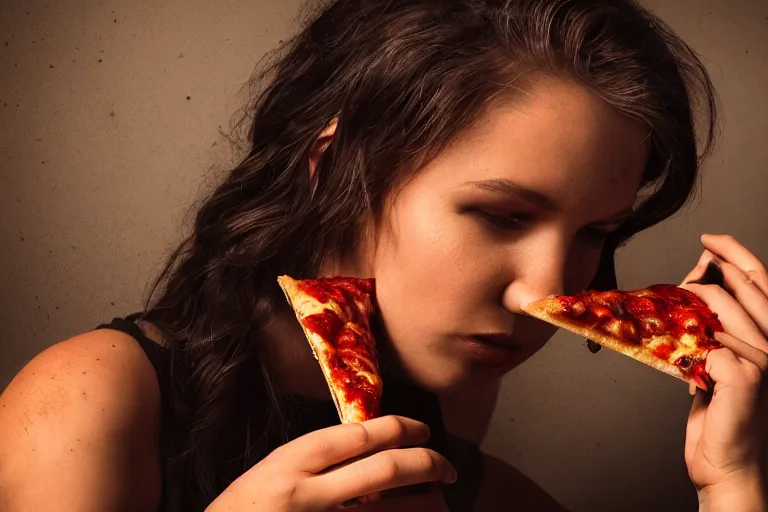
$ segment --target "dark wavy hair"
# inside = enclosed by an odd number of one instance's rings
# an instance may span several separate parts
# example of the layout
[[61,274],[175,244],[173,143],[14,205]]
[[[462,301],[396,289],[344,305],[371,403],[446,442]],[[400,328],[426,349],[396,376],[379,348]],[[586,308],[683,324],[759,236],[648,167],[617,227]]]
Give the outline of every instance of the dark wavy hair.
[[[536,73],[567,78],[590,88],[614,108],[648,125],[651,155],[641,183],[646,199],[638,208],[636,217],[618,230],[617,243],[677,212],[693,195],[701,158],[710,151],[715,134],[716,100],[711,81],[696,54],[659,19],[632,0],[336,0],[315,8],[298,34],[272,53],[251,81],[253,96],[246,113],[250,123],[244,156],[198,208],[191,233],[171,255],[148,300],[143,317],[161,330],[173,352],[177,409],[183,412],[186,432],[177,455],[184,465],[186,484],[210,501],[232,480],[285,440],[286,413],[262,350],[263,330],[277,308],[286,307],[275,277],[287,273],[300,278],[316,275],[323,259],[354,248],[362,218],[379,213],[392,188],[417,171],[496,101],[514,97],[531,86]],[[322,130],[336,118],[338,129],[312,177],[308,167],[310,149]],[[221,449],[226,441],[234,450]]]

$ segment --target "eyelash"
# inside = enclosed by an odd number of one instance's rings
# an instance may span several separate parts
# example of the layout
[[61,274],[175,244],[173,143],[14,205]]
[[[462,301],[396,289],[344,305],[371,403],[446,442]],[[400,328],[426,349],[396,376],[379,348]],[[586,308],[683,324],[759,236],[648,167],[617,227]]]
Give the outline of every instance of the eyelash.
[[[492,215],[486,212],[481,212],[482,217],[493,226],[504,230],[511,231],[518,230],[524,228],[527,220],[522,216],[498,216]],[[589,242],[596,245],[600,245],[605,242],[606,238],[611,235],[612,231],[605,231],[593,228],[584,228],[582,231]]]
[[524,227],[524,219],[520,216],[498,216],[492,215],[486,212],[480,212],[484,219],[496,227],[507,230],[515,230]]

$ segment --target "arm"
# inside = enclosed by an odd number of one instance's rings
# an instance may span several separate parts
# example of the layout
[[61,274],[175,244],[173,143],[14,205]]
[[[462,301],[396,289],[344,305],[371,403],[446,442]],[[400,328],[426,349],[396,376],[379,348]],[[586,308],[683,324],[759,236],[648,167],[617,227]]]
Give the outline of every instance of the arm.
[[719,484],[703,488],[698,492],[700,508],[700,512],[766,512],[768,508],[768,493],[766,493],[766,481],[761,471],[756,470],[750,474],[740,475]]
[[42,510],[57,512],[154,510],[159,502],[161,479],[158,451],[160,420],[160,394],[153,368],[136,342],[127,335],[107,330],[91,332],[53,346],[34,358],[15,378],[0,397],[0,491],[0,510]]

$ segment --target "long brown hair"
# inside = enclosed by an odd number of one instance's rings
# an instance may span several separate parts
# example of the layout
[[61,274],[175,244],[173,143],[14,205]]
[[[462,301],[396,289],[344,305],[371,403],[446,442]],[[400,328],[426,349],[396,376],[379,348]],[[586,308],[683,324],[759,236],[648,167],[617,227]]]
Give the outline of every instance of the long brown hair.
[[[269,449],[284,441],[285,414],[262,353],[260,332],[283,301],[275,279],[280,273],[303,277],[315,275],[324,257],[353,248],[361,219],[367,213],[378,214],[392,188],[430,159],[496,99],[512,96],[529,86],[535,72],[567,77],[591,88],[613,107],[648,124],[652,148],[642,185],[649,193],[636,218],[618,232],[619,242],[677,212],[692,195],[701,157],[710,151],[714,135],[716,102],[711,82],[697,55],[660,20],[632,0],[336,0],[319,7],[297,35],[280,47],[252,81],[253,97],[246,111],[250,122],[245,156],[200,206],[191,233],[170,257],[148,302],[144,316],[165,334],[174,353],[175,381],[188,426],[180,455],[189,469],[189,485],[211,500],[233,478],[222,469],[234,460],[241,471],[258,461]],[[308,165],[310,147],[332,119],[338,119],[338,129],[311,180]],[[221,450],[221,440],[231,440],[238,448],[237,454]],[[695,119],[702,120],[699,143],[694,129]]]

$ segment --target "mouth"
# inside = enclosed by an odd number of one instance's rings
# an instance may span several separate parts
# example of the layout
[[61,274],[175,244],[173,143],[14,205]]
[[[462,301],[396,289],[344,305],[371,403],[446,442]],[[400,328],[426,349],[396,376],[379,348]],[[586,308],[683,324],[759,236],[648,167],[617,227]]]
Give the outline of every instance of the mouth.
[[456,337],[457,344],[465,357],[476,362],[486,365],[503,367],[508,366],[519,359],[520,355],[518,348],[513,343],[512,336],[505,334],[483,334],[481,335],[460,336]]
[[490,343],[501,346],[507,348],[513,348],[514,346],[512,335],[508,334],[500,333],[493,333],[489,334],[481,334],[469,336],[485,343]]

